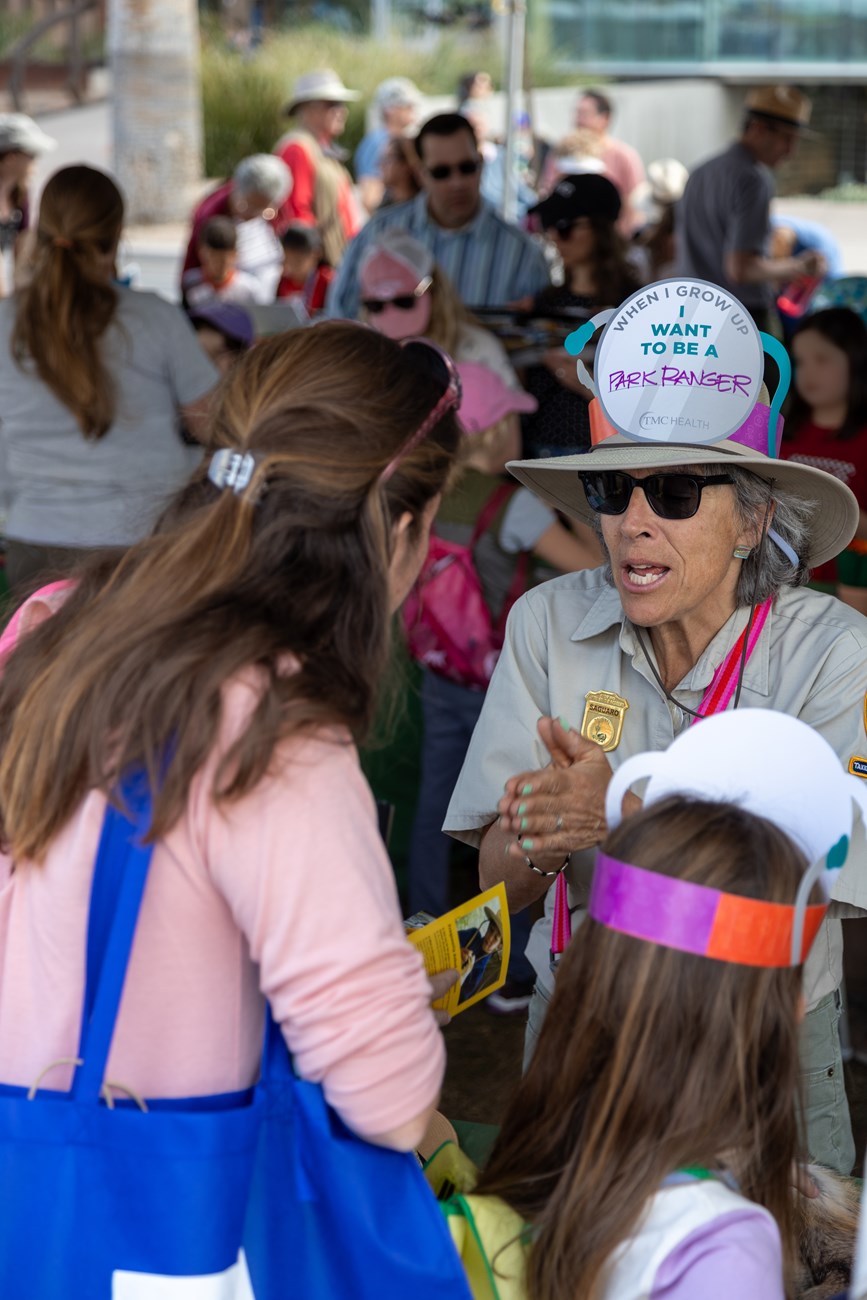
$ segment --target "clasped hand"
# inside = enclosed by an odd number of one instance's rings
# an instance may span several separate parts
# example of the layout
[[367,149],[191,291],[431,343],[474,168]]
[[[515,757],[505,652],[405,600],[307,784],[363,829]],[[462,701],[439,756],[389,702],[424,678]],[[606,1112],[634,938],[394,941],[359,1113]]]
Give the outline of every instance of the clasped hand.
[[504,797],[498,803],[500,826],[504,833],[516,837],[508,849],[509,856],[522,862],[526,855],[541,869],[558,866],[569,853],[593,847],[605,837],[605,796],[612,773],[606,756],[598,746],[558,719],[543,716],[538,723],[538,733],[552,759],[546,768],[520,773],[506,782]]

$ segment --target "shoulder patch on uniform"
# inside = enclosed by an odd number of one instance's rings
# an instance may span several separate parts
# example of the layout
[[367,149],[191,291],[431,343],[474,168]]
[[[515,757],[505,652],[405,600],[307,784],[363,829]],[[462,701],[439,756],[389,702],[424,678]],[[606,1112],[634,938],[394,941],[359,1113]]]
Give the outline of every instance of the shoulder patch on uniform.
[[849,759],[848,773],[867,779],[867,757],[854,756]]

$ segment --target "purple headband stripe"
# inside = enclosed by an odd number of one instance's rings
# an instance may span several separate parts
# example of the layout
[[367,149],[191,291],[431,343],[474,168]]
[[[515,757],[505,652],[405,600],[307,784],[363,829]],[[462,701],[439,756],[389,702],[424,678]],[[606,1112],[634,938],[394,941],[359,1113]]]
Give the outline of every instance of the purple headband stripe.
[[796,965],[805,959],[828,907],[821,905],[806,906],[786,905],[735,895],[627,864],[599,852],[587,911],[599,924],[632,937],[688,953],[749,966],[780,967]]
[[645,870],[609,857],[600,851],[597,856],[588,909],[589,915],[602,924],[634,937],[699,955],[707,953],[721,895],[721,891]]

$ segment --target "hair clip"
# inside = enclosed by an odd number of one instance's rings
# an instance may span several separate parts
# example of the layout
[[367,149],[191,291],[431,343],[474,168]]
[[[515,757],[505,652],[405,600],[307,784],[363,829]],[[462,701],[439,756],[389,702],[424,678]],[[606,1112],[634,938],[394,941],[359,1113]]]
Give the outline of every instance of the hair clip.
[[208,469],[208,479],[219,489],[230,488],[238,494],[242,493],[250,483],[256,466],[255,458],[250,452],[244,453],[227,449],[221,449],[213,454]]

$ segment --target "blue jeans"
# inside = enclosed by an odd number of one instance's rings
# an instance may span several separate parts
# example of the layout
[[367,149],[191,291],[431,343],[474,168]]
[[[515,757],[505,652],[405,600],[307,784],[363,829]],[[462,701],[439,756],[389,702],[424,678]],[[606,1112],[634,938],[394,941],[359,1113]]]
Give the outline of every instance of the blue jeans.
[[423,725],[420,784],[411,836],[408,867],[408,891],[410,911],[427,910],[437,917],[449,907],[449,858],[452,840],[441,831],[449,802],[458,778],[469,743],[484,701],[484,691],[470,691],[424,668],[421,694]]
[[[421,694],[423,725],[420,786],[411,836],[408,865],[408,897],[410,913],[425,909],[437,917],[449,908],[449,858],[452,841],[441,830],[470,740],[484,701],[484,692],[470,690],[424,669]],[[512,948],[509,972],[510,978],[521,980],[533,977],[532,968],[523,955],[530,929],[529,911],[525,911],[512,917]]]

